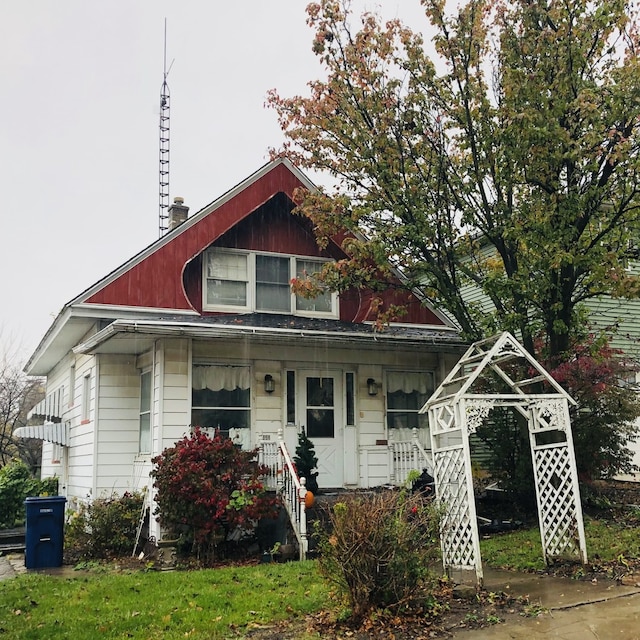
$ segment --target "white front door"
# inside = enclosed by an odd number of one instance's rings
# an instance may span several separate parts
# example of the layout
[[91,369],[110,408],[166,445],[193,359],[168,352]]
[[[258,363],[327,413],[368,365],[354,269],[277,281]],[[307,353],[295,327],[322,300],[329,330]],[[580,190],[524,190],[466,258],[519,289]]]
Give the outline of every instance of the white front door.
[[299,400],[298,416],[302,426],[313,444],[318,462],[318,484],[321,489],[343,487],[344,453],[343,449],[342,374],[337,372],[302,371],[299,377],[299,386],[297,396]]

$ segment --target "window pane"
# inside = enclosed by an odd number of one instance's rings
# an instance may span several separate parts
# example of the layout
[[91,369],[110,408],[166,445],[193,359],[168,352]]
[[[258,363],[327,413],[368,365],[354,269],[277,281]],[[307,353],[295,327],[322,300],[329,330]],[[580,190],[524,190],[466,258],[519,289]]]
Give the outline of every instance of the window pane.
[[[308,299],[300,296],[296,296],[296,309],[302,311],[332,312],[332,299],[331,292],[326,291],[315,298]],[[303,278],[318,272],[321,270],[323,262],[314,260],[296,259],[296,277]]]
[[307,409],[307,421],[306,430],[309,438],[334,438],[334,409]]
[[213,408],[209,409],[192,409],[192,425],[195,426],[217,428],[227,431],[232,428],[249,428],[250,424],[250,411],[242,409],[222,409]]
[[211,248],[207,253],[206,262],[206,303],[211,304],[241,306],[247,306],[247,256],[243,254],[237,254],[222,252]]
[[215,280],[207,279],[207,304],[231,305],[238,306],[247,306],[247,286],[246,282],[219,280]]
[[286,376],[287,392],[287,423],[292,424],[296,423],[295,398],[295,371],[287,371]]
[[291,308],[290,271],[290,263],[289,258],[272,256],[256,255],[256,309],[263,311],[282,311],[289,312]]
[[256,283],[256,310],[261,311],[277,311],[290,312],[291,308],[291,290],[288,284],[284,286]]
[[[245,367],[223,367],[199,365],[193,365],[193,381],[196,386],[207,385],[203,388],[192,388],[192,408],[191,423],[193,427],[216,428],[227,433],[230,429],[245,428],[250,428],[250,414],[251,393],[248,380],[249,369]],[[219,387],[216,391],[210,387]]]
[[355,425],[355,403],[354,380],[354,374],[350,372],[346,374],[346,408],[347,416],[346,425]]
[[149,453],[151,450],[151,444],[150,413],[145,413],[140,415],[139,446],[139,453]]
[[311,438],[315,437],[326,438],[330,438],[334,437],[334,378],[312,377],[307,377],[306,384],[307,401],[306,421],[307,435]]
[[203,389],[192,389],[192,405],[195,407],[232,407],[241,408],[250,406],[250,390],[238,388],[231,390],[223,389],[216,391],[207,388]]
[[212,249],[207,254],[207,278],[230,280],[247,280],[247,256],[243,254],[237,254],[221,252]]
[[307,405],[310,407],[334,407],[334,397],[333,378],[321,378],[307,377]]
[[140,413],[150,411],[151,405],[151,372],[146,372],[141,374],[140,379],[141,384],[140,401]]

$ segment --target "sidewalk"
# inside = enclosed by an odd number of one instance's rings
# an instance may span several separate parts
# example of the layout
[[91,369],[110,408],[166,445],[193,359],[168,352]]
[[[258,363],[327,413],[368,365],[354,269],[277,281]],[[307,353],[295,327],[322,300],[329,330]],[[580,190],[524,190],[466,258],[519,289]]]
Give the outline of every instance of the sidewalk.
[[504,591],[513,595],[528,595],[531,605],[538,605],[546,611],[539,616],[496,625],[486,629],[455,632],[453,636],[456,640],[482,640],[486,638],[493,640],[539,640],[553,638],[561,640],[583,640],[592,638],[596,640],[640,640],[640,575],[628,576],[621,585],[609,580],[588,582],[562,578],[490,570],[485,573],[485,587],[490,590]]

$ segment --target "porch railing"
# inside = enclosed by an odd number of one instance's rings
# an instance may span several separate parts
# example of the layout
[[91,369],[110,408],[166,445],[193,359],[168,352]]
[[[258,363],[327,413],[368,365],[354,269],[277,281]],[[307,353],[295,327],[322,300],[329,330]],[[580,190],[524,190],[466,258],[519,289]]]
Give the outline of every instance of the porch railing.
[[390,483],[397,486],[402,486],[406,484],[410,471],[418,471],[419,473],[426,469],[429,474],[433,476],[433,461],[430,453],[425,450],[418,437],[418,429],[413,427],[411,440],[400,441],[396,441],[390,438],[388,442],[389,452]]
[[288,514],[290,522],[298,543],[300,560],[305,560],[308,548],[307,523],[305,501],[307,490],[305,485],[306,479],[299,477],[284,440],[282,429],[279,429],[276,441],[268,440],[263,436],[259,438],[259,462],[268,467],[268,471],[266,484],[268,488],[277,492]]

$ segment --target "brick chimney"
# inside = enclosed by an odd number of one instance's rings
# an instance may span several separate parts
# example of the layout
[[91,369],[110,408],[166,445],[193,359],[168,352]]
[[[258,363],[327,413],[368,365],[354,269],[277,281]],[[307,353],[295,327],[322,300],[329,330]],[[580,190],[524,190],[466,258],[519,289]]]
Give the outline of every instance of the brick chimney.
[[175,197],[173,203],[168,210],[168,231],[171,231],[186,221],[188,215],[189,207],[184,205],[184,199],[181,197]]

